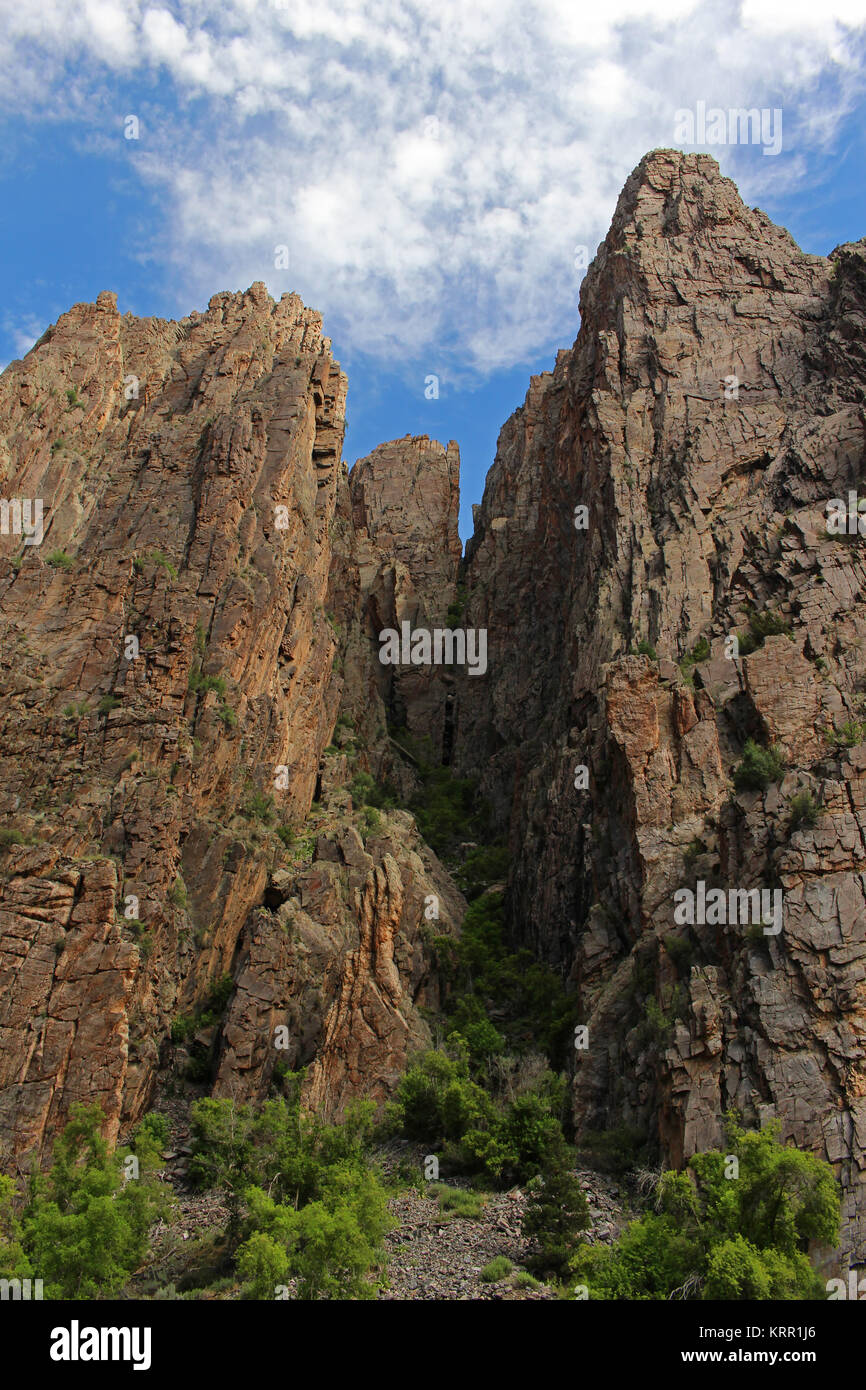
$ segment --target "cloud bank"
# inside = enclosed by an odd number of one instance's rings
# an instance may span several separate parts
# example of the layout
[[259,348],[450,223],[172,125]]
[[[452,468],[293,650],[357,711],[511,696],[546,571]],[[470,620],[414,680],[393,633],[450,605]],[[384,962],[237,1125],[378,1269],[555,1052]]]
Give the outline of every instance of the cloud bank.
[[[0,102],[23,120],[71,122],[91,146],[124,154],[144,187],[157,194],[164,218],[143,249],[184,311],[216,290],[263,279],[275,295],[291,288],[324,314],[326,329],[345,348],[393,364],[413,359],[446,376],[483,375],[530,360],[576,333],[581,246],[595,253],[625,177],[647,148],[674,145],[675,111],[697,104],[784,109],[784,149],[777,160],[735,145],[711,149],[751,202],[779,194],[803,177],[807,160],[830,149],[839,124],[861,99],[866,75],[866,31],[861,0],[745,0],[605,0],[604,6],[561,0],[445,0],[423,5],[400,0],[179,0],[171,5],[128,0],[84,0],[73,9],[62,0],[0,0]],[[124,140],[124,119],[138,116],[139,139]]]

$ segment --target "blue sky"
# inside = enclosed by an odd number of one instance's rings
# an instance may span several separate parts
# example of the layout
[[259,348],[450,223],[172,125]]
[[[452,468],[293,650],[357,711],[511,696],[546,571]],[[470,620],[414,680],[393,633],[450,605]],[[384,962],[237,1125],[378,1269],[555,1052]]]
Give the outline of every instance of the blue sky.
[[[211,294],[264,280],[275,297],[290,288],[319,311],[350,382],[345,456],[350,463],[383,440],[418,432],[461,444],[464,540],[505,418],[523,400],[530,373],[548,369],[578,329],[576,246],[593,251],[604,235],[622,182],[647,148],[674,145],[676,111],[706,104],[782,109],[782,152],[768,157],[759,145],[705,145],[752,203],[789,228],[804,250],[821,253],[866,234],[866,14],[862,0],[745,0],[609,0],[600,15],[573,0],[449,0],[421,7],[398,0],[222,0],[83,0],[73,8],[58,0],[0,1],[0,364],[21,355],[68,305],[113,288],[122,311],[176,317],[204,307]],[[138,116],[139,139],[124,139],[125,117]],[[425,399],[425,378],[439,376],[439,399]],[[274,268],[276,246],[288,247],[289,269]]]

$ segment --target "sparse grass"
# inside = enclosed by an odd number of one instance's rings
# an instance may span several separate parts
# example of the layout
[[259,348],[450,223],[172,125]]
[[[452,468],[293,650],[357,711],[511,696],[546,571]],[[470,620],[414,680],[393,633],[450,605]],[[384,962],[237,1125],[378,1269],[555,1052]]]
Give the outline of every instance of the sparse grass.
[[272,796],[261,793],[252,793],[241,805],[241,814],[247,818],[255,820],[265,825],[271,825],[275,818],[275,804]]
[[486,1201],[480,1193],[458,1188],[453,1188],[441,1183],[431,1184],[429,1189],[430,1195],[438,1199],[440,1210],[444,1215],[449,1215],[455,1218],[476,1219],[480,1218]]
[[186,887],[182,876],[178,875],[172,888],[169,895],[171,900],[174,905],[182,909],[186,909],[188,905],[188,899]]
[[137,572],[142,572],[148,563],[164,570],[171,580],[176,580],[178,576],[178,571],[176,567],[165,555],[161,550],[155,549],[135,558],[133,564]]

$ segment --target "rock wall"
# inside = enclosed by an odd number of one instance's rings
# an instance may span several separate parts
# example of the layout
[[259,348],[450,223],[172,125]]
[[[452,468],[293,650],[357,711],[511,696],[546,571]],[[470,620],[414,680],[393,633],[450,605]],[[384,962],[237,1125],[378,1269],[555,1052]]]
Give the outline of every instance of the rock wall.
[[[349,479],[357,541],[363,623],[370,643],[379,651],[379,633],[388,628],[399,632],[404,621],[416,628],[434,629],[446,625],[449,607],[455,601],[462,548],[458,532],[459,496],[459,449],[453,440],[445,447],[425,436],[405,438],[381,445],[354,465]],[[434,756],[448,762],[455,672],[442,666],[384,665],[377,661],[379,692],[391,723],[418,738],[429,738]]]
[[[785,231],[748,207],[708,156],[660,151],[646,157],[626,183],[607,237],[583,281],[578,339],[550,372],[532,379],[525,403],[504,426],[468,552],[468,622],[489,627],[490,670],[484,682],[463,680],[457,695],[455,765],[482,779],[516,855],[509,903],[512,930],[574,982],[590,1032],[589,1048],[575,1052],[574,1111],[581,1129],[629,1125],[655,1138],[664,1156],[675,1161],[721,1141],[723,1113],[736,1106],[751,1124],[778,1116],[785,1134],[833,1160],[845,1189],[843,1249],[866,1259],[865,943],[863,779],[866,688],[862,537],[827,535],[825,503],[862,485],[866,387],[861,339],[866,317],[866,244],[841,247],[828,259],[803,254]],[[674,892],[698,881],[727,888],[783,888],[785,925],[776,937],[740,924],[678,927]],[[748,737],[778,744],[787,763],[784,778],[762,791],[735,791],[730,778]],[[791,798],[807,790],[822,807],[816,825],[796,827]],[[757,649],[731,660],[729,635],[748,633]]]
[[[45,1147],[76,1099],[101,1101],[110,1138],[147,1107],[179,1023],[204,1013],[213,984],[231,972],[237,988],[225,1039],[198,1040],[220,1054],[218,1085],[253,1094],[273,1065],[252,1066],[261,1037],[250,1036],[250,996],[257,975],[281,1004],[305,998],[309,972],[292,975],[299,946],[291,932],[275,944],[259,921],[267,896],[296,863],[346,679],[362,738],[385,734],[371,656],[361,635],[358,571],[342,445],[346,386],[318,317],[291,294],[277,304],[257,284],[244,294],[216,294],[205,311],[176,323],[118,315],[113,294],[73,308],[0,381],[0,469],[6,499],[42,499],[45,537],[34,545],[9,525],[0,540],[0,804],[5,832],[0,865],[0,1138],[26,1162]],[[295,888],[303,930],[321,937],[314,988],[321,994],[354,964],[358,1001],[292,1014],[294,1060],[312,1056],[317,1027],[328,1031],[317,1087],[332,1075],[337,1099],[362,1080],[340,1034],[374,1006],[386,1069],[399,1066],[407,1038],[425,1033],[412,1003],[426,975],[418,938],[425,873],[406,828],[374,858],[347,831],[321,848],[323,866],[301,873]]]

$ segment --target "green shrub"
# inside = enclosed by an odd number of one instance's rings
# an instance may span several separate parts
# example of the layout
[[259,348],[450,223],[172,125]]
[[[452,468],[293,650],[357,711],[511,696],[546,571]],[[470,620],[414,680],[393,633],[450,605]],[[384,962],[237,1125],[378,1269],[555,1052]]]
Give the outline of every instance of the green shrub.
[[259,1109],[227,1099],[205,1099],[192,1106],[193,1155],[189,1175],[201,1186],[221,1188],[228,1193],[232,1227],[245,1237],[238,1253],[238,1271],[249,1297],[273,1297],[273,1284],[296,1279],[298,1298],[371,1298],[376,1292],[370,1272],[383,1261],[381,1242],[390,1225],[385,1192],[369,1158],[375,1108],[371,1102],[356,1102],[348,1107],[343,1123],[331,1126],[300,1109],[302,1074],[287,1076],[289,1095],[268,1101]]
[[775,746],[765,749],[750,739],[746,742],[741,763],[734,769],[733,776],[734,784],[737,790],[765,790],[770,784],[781,780],[785,772],[785,762],[781,750]]
[[585,1195],[576,1176],[561,1165],[530,1182],[522,1226],[522,1233],[535,1241],[537,1249],[526,1262],[533,1271],[565,1280],[574,1254],[577,1234],[589,1225],[589,1209]]
[[106,1119],[100,1107],[74,1104],[70,1120],[54,1146],[49,1172],[32,1176],[20,1227],[21,1245],[31,1266],[44,1281],[48,1298],[80,1300],[114,1296],[141,1262],[148,1249],[148,1230],[159,1214],[167,1211],[167,1200],[161,1188],[145,1176],[123,1184],[120,1154],[113,1154],[99,1132]]
[[854,747],[866,741],[866,722],[855,720],[845,722],[839,729],[834,728],[827,733],[827,740],[833,747]]
[[646,655],[651,661],[657,661],[657,654],[656,650],[648,640],[642,639],[637,646],[637,651],[638,655]]
[[393,788],[389,784],[381,785],[367,772],[359,771],[348,786],[355,807],[389,808],[395,806],[395,797]]
[[512,1268],[511,1261],[506,1257],[500,1255],[491,1260],[480,1272],[480,1281],[486,1283],[494,1283],[502,1281],[510,1275]]
[[226,680],[222,677],[202,674],[199,663],[194,663],[190,671],[188,682],[188,690],[197,693],[205,693],[214,689],[220,696],[224,696],[226,692]]
[[501,843],[490,846],[480,847],[470,851],[454,875],[456,882],[466,898],[471,901],[487,890],[494,884],[507,878],[510,859],[508,848]]
[[227,703],[223,702],[218,706],[218,715],[221,721],[226,728],[235,728],[238,722],[237,715]]
[[637,1128],[622,1124],[608,1130],[587,1130],[580,1136],[577,1146],[578,1152],[593,1166],[604,1172],[621,1176],[649,1160],[649,1141],[645,1132]]
[[419,1140],[434,1146],[449,1140],[460,1140],[470,1127],[492,1114],[492,1104],[482,1088],[471,1080],[465,1050],[453,1045],[450,1054],[439,1050],[423,1052],[412,1059],[386,1111],[389,1124],[412,1140]]
[[801,828],[813,828],[817,823],[821,809],[820,803],[814,797],[810,791],[806,790],[793,796],[790,803],[791,813],[790,829],[793,832]]
[[530,1273],[522,1270],[517,1272],[514,1278],[515,1287],[536,1290],[542,1287],[542,1283]]
[[[689,1173],[664,1173],[659,1185],[653,1211],[630,1224],[613,1247],[580,1246],[571,1264],[572,1272],[588,1285],[591,1299],[667,1299],[675,1297],[714,1299],[812,1299],[826,1296],[822,1281],[810,1263],[807,1252],[813,1244],[834,1246],[838,1238],[840,1202],[833,1170],[823,1159],[780,1142],[778,1122],[759,1132],[745,1132],[729,1117],[726,1136],[727,1152],[714,1150],[694,1155],[688,1165]],[[730,1157],[738,1159],[738,1176],[730,1175]]]
[[74,567],[75,562],[73,557],[68,554],[64,549],[55,549],[46,556],[46,562],[53,567],[68,570]]
[[449,605],[446,617],[446,626],[451,629],[459,627],[467,605],[468,597],[467,585],[460,581],[457,586],[456,597]]
[[99,701],[97,707],[97,713],[103,715],[107,714],[120,705],[121,701],[116,697],[110,694],[105,694]]
[[748,630],[738,633],[738,645],[740,655],[747,655],[761,647],[767,635],[792,635],[792,626],[790,622],[770,610],[759,611],[753,610],[748,613]]
[[237,1272],[244,1285],[244,1297],[259,1299],[274,1299],[276,1285],[284,1284],[289,1275],[289,1256],[285,1246],[263,1231],[255,1231],[239,1249],[237,1261]]
[[0,848],[5,848],[26,843],[24,835],[17,830],[5,827],[0,827]]

